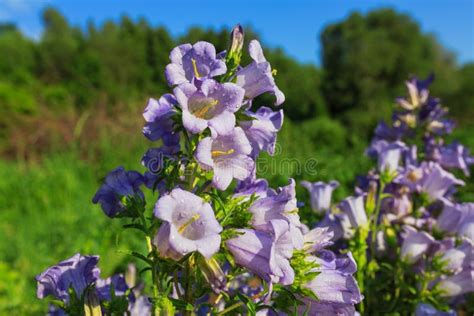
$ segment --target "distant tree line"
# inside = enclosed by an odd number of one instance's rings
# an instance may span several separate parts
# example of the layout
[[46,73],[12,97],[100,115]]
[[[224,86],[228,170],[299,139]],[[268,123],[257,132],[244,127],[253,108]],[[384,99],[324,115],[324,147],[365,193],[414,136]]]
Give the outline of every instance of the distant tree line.
[[[219,51],[224,50],[228,43],[228,30],[190,28],[184,36],[173,38],[165,27],[152,25],[144,19],[133,20],[125,16],[117,22],[107,21],[99,26],[91,22],[84,30],[70,25],[63,15],[54,8],[46,8],[42,14],[44,32],[37,42],[23,35],[13,24],[0,24],[0,125],[12,115],[38,115],[42,106],[58,112],[73,108],[79,111],[102,103],[111,109],[118,104],[125,104],[152,96],[157,97],[167,90],[163,70],[169,61],[168,53],[177,44],[204,39],[215,44]],[[455,56],[444,48],[433,36],[422,33],[418,24],[409,16],[390,9],[380,9],[364,15],[353,13],[345,20],[327,26],[321,34],[322,52],[322,67],[299,63],[279,48],[266,51],[267,57],[277,71],[277,83],[286,94],[285,113],[292,121],[299,121],[326,116],[340,121],[349,128],[357,127],[357,132],[364,133],[374,126],[375,121],[391,112],[391,105],[395,96],[403,94],[403,81],[411,74],[426,76],[431,72],[435,72],[437,78],[434,88],[436,95],[442,96],[459,119],[474,115],[474,64],[457,65]],[[247,39],[259,36],[250,29],[246,28]],[[258,102],[269,104],[271,100],[262,99]]]

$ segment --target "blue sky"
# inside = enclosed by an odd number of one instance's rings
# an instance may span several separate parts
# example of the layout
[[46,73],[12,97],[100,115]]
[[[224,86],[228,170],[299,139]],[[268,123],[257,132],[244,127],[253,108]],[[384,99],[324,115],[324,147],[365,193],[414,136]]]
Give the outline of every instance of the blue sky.
[[474,62],[474,0],[390,0],[380,1],[370,0],[360,1],[338,0],[304,1],[256,0],[216,1],[212,0],[178,1],[109,0],[0,0],[0,21],[10,21],[15,23],[29,36],[39,38],[42,28],[40,17],[41,9],[46,5],[52,5],[59,9],[73,25],[85,26],[88,20],[100,23],[107,19],[117,20],[124,13],[134,18],[143,16],[154,25],[164,25],[175,35],[183,34],[189,26],[197,25],[213,27],[231,26],[237,23],[252,25],[261,35],[266,45],[283,47],[290,55],[303,62],[319,64],[321,50],[318,38],[320,33],[326,25],[341,20],[354,10],[364,13],[372,9],[383,7],[391,7],[408,14],[421,24],[423,31],[433,33],[441,43],[456,53],[461,63]]

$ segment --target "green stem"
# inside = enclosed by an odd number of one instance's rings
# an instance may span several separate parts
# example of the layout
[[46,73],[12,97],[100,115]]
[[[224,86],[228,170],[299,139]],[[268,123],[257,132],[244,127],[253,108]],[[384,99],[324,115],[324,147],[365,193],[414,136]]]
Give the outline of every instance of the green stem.
[[238,302],[234,304],[225,309],[217,314],[217,316],[220,316],[225,314],[243,305],[245,303],[241,302]]
[[378,220],[380,215],[381,207],[382,197],[385,187],[385,183],[381,178],[380,183],[380,185],[379,192],[376,205],[375,212],[371,227],[371,240],[370,244],[371,254],[370,252],[371,257],[371,261],[374,260],[375,254],[375,248],[377,231],[379,227],[378,226]]

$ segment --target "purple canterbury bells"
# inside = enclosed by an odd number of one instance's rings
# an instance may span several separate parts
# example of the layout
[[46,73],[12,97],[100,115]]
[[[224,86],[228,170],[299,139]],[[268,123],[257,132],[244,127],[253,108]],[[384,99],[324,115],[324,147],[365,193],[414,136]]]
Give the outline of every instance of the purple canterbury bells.
[[408,100],[404,98],[398,98],[397,101],[401,107],[407,110],[413,110],[425,103],[428,99],[429,95],[429,91],[428,88],[432,81],[435,78],[431,75],[425,80],[419,80],[415,77],[411,78],[410,80],[406,81],[406,85],[408,89],[410,99]]
[[361,196],[352,196],[345,199],[338,205],[342,212],[347,216],[351,226],[355,228],[366,225],[368,222],[364,204],[364,196],[360,195]]
[[326,212],[330,210],[331,204],[332,192],[339,186],[339,182],[333,180],[328,183],[320,182],[322,181],[311,183],[307,181],[302,181],[301,185],[308,190],[310,196],[311,206],[314,212],[318,213],[322,213]]
[[79,299],[87,287],[98,280],[99,278],[100,271],[97,265],[99,258],[98,256],[83,256],[79,253],[49,268],[36,277],[37,283],[37,294],[38,298],[42,299],[49,295],[53,296],[57,299],[62,301],[68,303],[70,299],[68,289],[72,287]]
[[170,94],[165,94],[158,100],[151,98],[148,102],[143,114],[146,123],[143,129],[143,133],[149,140],[154,141],[162,139],[165,146],[174,146],[179,145],[179,134],[174,132],[172,116],[176,114],[173,106],[177,104],[177,102],[174,96]]
[[271,223],[272,220],[279,219],[287,221],[289,225],[289,229],[291,236],[294,248],[299,249],[303,249],[304,239],[301,229],[302,225],[298,213],[295,188],[295,182],[292,178],[289,185],[278,189],[276,193],[257,200],[249,207],[248,211],[253,214],[251,221],[252,226],[256,229],[269,232],[273,230],[273,227]]
[[346,257],[337,258],[332,251],[323,250],[316,256],[309,256],[307,260],[315,261],[320,266],[312,272],[320,272],[317,276],[304,286],[312,291],[318,299],[317,301],[307,298],[304,301],[306,306],[300,309],[308,308],[315,314],[324,314],[324,312],[333,312],[338,315],[336,311],[354,311],[354,305],[359,303],[363,299],[355,279],[352,275],[357,271],[356,264],[350,252]]
[[174,89],[174,93],[183,111],[182,116],[184,127],[190,132],[196,134],[204,131],[207,127],[211,127],[219,135],[231,133],[236,121],[234,113],[240,108],[244,95],[244,90],[238,86],[232,83],[225,83],[221,84],[211,79],[206,79],[198,85],[188,83],[184,83],[178,86]]
[[442,230],[451,233],[455,233],[468,238],[474,241],[474,203],[467,203],[453,204],[448,201],[445,201],[445,205],[441,214],[437,220],[437,226]]
[[252,100],[256,97],[267,92],[274,94],[276,98],[275,105],[280,105],[286,100],[284,95],[275,84],[271,67],[264,56],[260,43],[256,40],[252,40],[249,44],[249,53],[253,61],[252,63],[241,69],[236,74],[236,84],[243,88],[245,91],[245,97],[250,100]]
[[427,194],[427,195],[431,201],[435,201],[444,197],[453,189],[455,185],[465,185],[464,181],[458,179],[452,174],[444,170],[439,164],[432,162],[424,162],[418,167],[408,168],[403,176],[397,181],[407,186],[413,190],[411,191],[416,191]]
[[265,107],[260,107],[255,114],[249,111],[245,112],[250,116],[254,118],[253,120],[240,122],[240,125],[246,134],[252,146],[252,156],[254,157],[258,155],[260,151],[265,151],[272,155],[275,153],[276,140],[278,131],[281,129],[283,122],[283,116],[284,118],[283,110],[277,111],[273,111],[269,108]]
[[294,280],[294,272],[288,260],[292,257],[293,251],[293,245],[288,223],[288,221],[277,219],[270,221],[271,228],[271,232],[258,231],[249,229],[241,229],[237,231],[243,234],[235,238],[231,239],[226,242],[226,246],[232,254],[236,263],[248,269],[267,281],[287,285],[292,284]]
[[111,218],[116,216],[125,210],[126,208],[124,204],[124,198],[129,197],[138,197],[143,200],[144,198],[143,192],[140,190],[140,186],[144,183],[144,179],[142,175],[135,171],[125,171],[123,167],[118,167],[107,175],[104,183],[97,192],[93,198],[93,203],[100,203],[103,210],[106,215]]
[[192,82],[196,79],[203,79],[215,77],[226,73],[227,69],[224,61],[216,58],[216,51],[214,46],[208,42],[200,41],[193,45],[189,44],[183,44],[173,49],[170,54],[171,63],[166,66],[165,73],[166,78],[170,86]]
[[210,205],[199,197],[187,191],[178,188],[171,191],[171,193],[160,198],[155,205],[154,215],[165,222],[161,226],[154,240],[154,242],[160,252],[160,255],[178,260],[183,256],[191,252],[197,251],[205,257],[209,259],[219,250],[221,239],[219,234],[222,230],[222,228],[215,218],[214,213]]
[[213,185],[220,190],[225,190],[230,184],[233,178],[240,180],[244,180],[251,175],[254,168],[254,160],[249,156],[251,152],[251,146],[242,129],[236,126],[230,134],[226,135],[207,137],[200,141],[196,150],[195,157],[202,169],[214,171],[213,181]]
[[426,253],[427,253],[431,246],[436,243],[435,239],[427,233],[423,231],[418,231],[410,226],[404,226],[404,231],[403,242],[401,248],[401,257],[407,260],[408,262],[413,263],[419,260]]

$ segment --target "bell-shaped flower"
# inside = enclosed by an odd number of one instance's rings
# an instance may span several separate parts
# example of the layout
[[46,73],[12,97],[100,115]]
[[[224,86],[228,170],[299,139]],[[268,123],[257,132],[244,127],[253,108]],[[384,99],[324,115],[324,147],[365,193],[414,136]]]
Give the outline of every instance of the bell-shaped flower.
[[105,214],[111,218],[116,216],[126,210],[126,206],[124,202],[124,198],[131,197],[138,197],[143,200],[144,198],[143,192],[140,190],[140,186],[144,183],[144,177],[139,173],[135,171],[125,171],[123,167],[118,167],[107,175],[103,184],[96,193],[93,199],[93,203],[100,203]]
[[243,234],[227,241],[226,246],[232,254],[236,263],[248,269],[258,275],[263,279],[269,282],[285,285],[293,284],[294,278],[294,271],[290,264],[289,260],[293,254],[293,245],[288,223],[287,221],[277,219],[270,222],[272,228],[272,232],[260,231],[248,229],[241,229],[237,231]]
[[438,163],[430,162],[424,162],[418,167],[408,167],[404,172],[396,181],[404,185],[405,185],[413,191],[415,191],[426,194],[431,201],[435,201],[444,197],[453,190],[455,185],[465,185],[464,181],[458,179],[452,174],[444,170]]
[[311,183],[307,181],[302,181],[301,184],[304,187],[309,191],[311,206],[314,212],[319,213],[326,212],[330,210],[331,204],[332,192],[339,186],[339,182],[334,180],[327,183],[321,181],[317,182]]
[[351,316],[356,315],[356,313],[354,305],[343,304],[329,303],[324,303],[317,301],[311,299],[306,297],[299,298],[304,304],[298,307],[298,315],[319,315],[330,316],[334,315],[347,316]]
[[439,147],[439,159],[438,161],[442,167],[449,169],[450,168],[456,168],[462,170],[466,176],[470,176],[470,165],[474,163],[474,157],[469,155],[469,150],[464,146],[454,141],[452,144],[445,146]]
[[273,111],[267,107],[261,107],[254,113],[247,111],[247,114],[255,119],[248,121],[242,121],[239,123],[246,134],[252,146],[252,156],[257,156],[261,151],[265,151],[274,156],[275,151],[276,141],[278,132],[281,128],[283,123],[283,110],[277,111]]
[[474,269],[466,269],[461,272],[448,277],[442,280],[438,284],[438,289],[442,290],[442,295],[446,297],[453,297],[474,291]]
[[303,249],[308,253],[312,253],[320,251],[325,248],[333,244],[332,240],[335,234],[327,227],[317,227],[309,231],[304,234],[304,245]]
[[[441,230],[452,233],[458,233],[459,235],[462,226],[467,225],[470,221],[474,222],[474,203],[465,203],[453,204],[448,201],[445,201],[443,210],[437,220],[437,225]],[[473,221],[468,219],[473,218]]]
[[430,248],[436,243],[435,239],[427,233],[423,231],[418,231],[410,226],[404,226],[403,242],[401,248],[401,257],[411,263],[418,261],[424,254],[428,252]]
[[353,228],[357,228],[366,225],[368,222],[367,215],[365,210],[364,201],[364,196],[360,195],[361,196],[352,196],[347,198],[342,201],[339,205],[340,210],[347,216],[350,223]]
[[143,133],[149,140],[154,141],[161,139],[166,146],[175,146],[179,145],[179,134],[174,131],[173,126],[174,122],[172,118],[176,113],[173,106],[177,104],[176,98],[171,94],[165,94],[157,100],[152,98],[150,98],[144,111],[143,116],[146,122],[146,123],[143,129]]
[[195,157],[202,169],[214,171],[213,180],[213,185],[220,190],[225,190],[230,184],[233,178],[240,180],[244,180],[251,175],[254,168],[254,160],[249,156],[251,152],[251,146],[242,129],[236,126],[230,134],[217,136],[207,137],[201,140],[198,145],[195,153]]
[[155,217],[160,218],[163,222],[154,240],[154,242],[162,256],[171,258],[178,260],[185,255],[192,252],[197,251],[205,257],[209,259],[219,250],[221,239],[219,234],[223,229],[215,218],[214,213],[209,203],[192,193],[176,188],[169,193],[158,200],[155,206],[154,213]]
[[190,132],[195,134],[204,131],[207,127],[211,127],[217,134],[222,135],[230,133],[234,127],[236,119],[234,113],[239,109],[242,104],[244,94],[244,90],[238,86],[232,83],[220,83],[211,79],[206,79],[198,85],[189,83],[185,83],[178,86],[174,89],[174,94],[178,102],[182,109],[182,118],[184,127]]
[[179,45],[171,51],[170,56],[171,63],[166,66],[165,73],[166,78],[170,86],[193,82],[196,79],[206,79],[221,75],[226,73],[227,69],[224,61],[216,57],[216,48],[210,43],[201,41],[194,44],[195,45],[187,44]]
[[446,266],[447,269],[457,272],[463,269],[474,269],[474,249],[473,242],[468,240],[464,240],[460,246],[446,250],[442,255],[441,260],[445,261],[447,265]]
[[36,277],[37,283],[37,294],[38,298],[42,299],[49,295],[68,304],[70,298],[69,295],[69,288],[73,288],[77,298],[80,298],[84,291],[89,285],[98,280],[100,271],[97,265],[99,258],[98,256],[83,256],[79,253],[49,268]]
[[289,228],[293,242],[293,246],[297,249],[301,249],[304,243],[303,236],[301,229],[302,225],[299,218],[296,198],[295,185],[295,181],[290,178],[290,184],[277,190],[276,193],[257,200],[249,207],[248,211],[253,214],[251,221],[252,226],[257,230],[270,231],[273,229],[270,221],[277,219],[286,220],[289,224]]
[[314,278],[305,284],[305,287],[313,292],[318,298],[318,303],[327,304],[335,304],[348,306],[352,306],[358,303],[362,300],[362,295],[355,279],[352,275],[357,269],[355,261],[350,252],[347,257],[336,257],[333,252],[325,250],[318,254],[318,256],[308,256],[307,260],[310,260],[318,263],[319,267],[312,270],[312,272],[321,272]]
[[249,44],[249,54],[253,61],[245,67],[239,70],[236,74],[236,84],[243,88],[245,91],[245,97],[250,100],[252,100],[256,97],[264,93],[270,93],[274,94],[276,98],[275,105],[281,105],[285,100],[285,96],[276,85],[271,67],[264,56],[260,43],[256,40],[252,40]]

